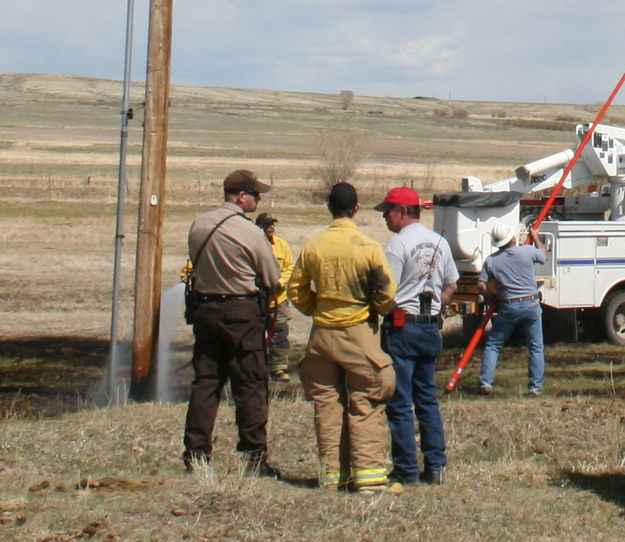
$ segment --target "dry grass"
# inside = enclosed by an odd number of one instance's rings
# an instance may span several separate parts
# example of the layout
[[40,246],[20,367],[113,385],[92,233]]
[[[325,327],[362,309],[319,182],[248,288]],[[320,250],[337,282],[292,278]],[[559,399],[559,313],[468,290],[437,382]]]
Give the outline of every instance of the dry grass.
[[368,496],[324,492],[314,487],[317,475],[311,405],[300,398],[271,399],[271,461],[283,470],[284,480],[246,479],[234,450],[236,435],[231,404],[223,404],[217,424],[214,462],[191,475],[185,474],[179,457],[185,408],[184,404],[137,404],[69,414],[46,420],[7,419],[1,422],[4,437],[1,451],[0,534],[7,540],[72,540],[90,531],[101,540],[394,540],[400,537],[452,540],[461,535],[468,540],[619,540],[625,531],[622,464],[624,460],[622,403],[614,398],[585,397],[530,399],[521,397],[499,401],[456,395],[441,398],[450,453],[446,485],[407,487],[401,496]]
[[[185,402],[93,407],[108,353],[114,239],[119,83],[56,77],[0,76],[0,239],[3,249],[0,253],[0,540],[62,541],[89,538],[96,540],[438,540],[613,540],[625,538],[625,420],[623,416],[625,377],[622,349],[606,344],[550,345],[547,349],[546,393],[540,400],[525,397],[526,351],[510,345],[503,353],[494,396],[484,399],[476,394],[479,349],[453,394],[440,394],[448,441],[449,463],[446,485],[409,487],[398,497],[327,493],[316,488],[317,467],[311,405],[303,400],[297,385],[272,390],[270,430],[270,460],[286,473],[283,481],[242,478],[232,404],[224,403],[217,421],[214,462],[192,475],[185,474],[180,459]],[[596,106],[470,103],[355,97],[352,111],[342,111],[340,96],[211,89],[174,88],[171,126],[168,195],[164,232],[163,284],[166,289],[176,285],[186,258],[186,234],[193,216],[220,202],[219,184],[226,171],[243,165],[275,179],[276,193],[260,205],[279,217],[278,232],[290,242],[296,255],[307,238],[325,228],[329,217],[323,205],[310,204],[310,142],[317,128],[337,121],[372,134],[372,159],[363,166],[357,182],[365,207],[356,217],[361,228],[383,243],[390,237],[379,215],[368,208],[390,186],[433,180],[426,190],[456,189],[460,176],[469,173],[491,180],[507,177],[516,166],[571,145],[572,134],[514,120],[568,123],[570,119],[589,120]],[[122,262],[121,339],[128,343],[132,334],[139,120],[131,136],[130,181]],[[446,349],[440,359],[438,381],[443,388],[464,347],[456,321],[445,322]],[[192,338],[182,321],[174,335],[174,366],[188,363]],[[297,314],[292,327],[294,365],[304,348],[310,322]],[[184,398],[190,376],[187,368],[176,374],[178,396]],[[466,111],[467,115],[433,115],[440,107]]]

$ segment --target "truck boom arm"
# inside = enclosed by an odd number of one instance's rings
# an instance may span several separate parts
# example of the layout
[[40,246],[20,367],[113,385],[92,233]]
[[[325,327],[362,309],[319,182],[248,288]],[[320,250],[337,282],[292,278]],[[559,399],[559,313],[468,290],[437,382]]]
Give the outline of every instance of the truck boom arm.
[[[565,188],[594,184],[625,182],[625,129],[606,125],[598,124],[594,131],[591,144],[584,148],[580,159],[564,182]],[[516,176],[484,185],[477,177],[466,177],[462,179],[462,191],[483,191],[487,192],[514,191],[526,194],[552,188],[559,182],[566,168],[575,154],[576,147],[547,156],[515,169]],[[581,124],[576,127],[577,143],[578,147],[591,124]]]

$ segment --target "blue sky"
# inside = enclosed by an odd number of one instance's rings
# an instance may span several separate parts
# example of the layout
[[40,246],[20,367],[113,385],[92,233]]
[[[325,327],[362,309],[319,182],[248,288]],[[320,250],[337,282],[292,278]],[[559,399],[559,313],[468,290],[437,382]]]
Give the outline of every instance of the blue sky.
[[[173,0],[172,80],[173,84],[333,93],[351,89],[358,95],[405,97],[419,96],[486,101],[522,101],[544,103],[604,103],[625,70],[625,1],[605,0],[599,4],[585,0],[266,0]],[[0,73],[55,73],[122,80],[128,0],[4,0],[0,20]],[[149,0],[135,0],[132,80],[145,80]],[[625,89],[614,102],[625,105]]]

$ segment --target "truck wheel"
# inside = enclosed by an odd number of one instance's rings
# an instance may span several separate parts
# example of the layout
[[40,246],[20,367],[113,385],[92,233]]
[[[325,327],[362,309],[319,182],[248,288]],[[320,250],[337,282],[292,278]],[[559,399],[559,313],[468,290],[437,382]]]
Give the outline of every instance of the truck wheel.
[[604,303],[603,319],[604,321],[606,336],[609,342],[616,345],[625,346],[625,291],[615,291],[607,297]]

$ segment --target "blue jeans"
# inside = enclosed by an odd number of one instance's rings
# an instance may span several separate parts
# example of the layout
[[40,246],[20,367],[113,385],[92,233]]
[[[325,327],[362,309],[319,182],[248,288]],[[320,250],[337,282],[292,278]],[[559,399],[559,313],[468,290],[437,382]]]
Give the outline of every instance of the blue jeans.
[[444,431],[437,398],[437,388],[435,380],[435,359],[442,349],[442,339],[437,324],[420,324],[407,322],[403,328],[394,329],[387,319],[383,326],[383,347],[392,358],[396,376],[396,390],[387,407],[387,416],[392,438],[392,456],[394,467],[394,474],[408,482],[416,481],[420,478],[415,437],[415,414],[419,427],[421,450],[423,454],[425,470],[446,465]]
[[544,371],[544,352],[542,322],[542,310],[537,299],[517,302],[507,303],[500,303],[497,317],[493,321],[492,328],[485,347],[479,380],[480,385],[492,388],[500,350],[516,326],[521,326],[525,331],[529,353],[529,359],[528,374],[529,378],[528,389],[532,391],[540,391],[543,385]]

